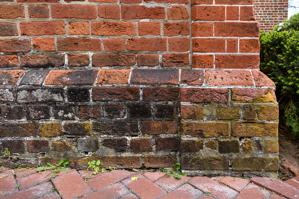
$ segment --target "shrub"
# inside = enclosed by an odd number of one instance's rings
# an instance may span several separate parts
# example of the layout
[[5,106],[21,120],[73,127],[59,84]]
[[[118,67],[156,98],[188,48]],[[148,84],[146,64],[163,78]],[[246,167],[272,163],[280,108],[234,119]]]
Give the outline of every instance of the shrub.
[[271,78],[276,83],[277,89],[277,95],[281,110],[281,121],[297,136],[299,136],[299,14],[294,16],[281,27],[276,27],[274,30],[267,33],[261,33],[261,70]]

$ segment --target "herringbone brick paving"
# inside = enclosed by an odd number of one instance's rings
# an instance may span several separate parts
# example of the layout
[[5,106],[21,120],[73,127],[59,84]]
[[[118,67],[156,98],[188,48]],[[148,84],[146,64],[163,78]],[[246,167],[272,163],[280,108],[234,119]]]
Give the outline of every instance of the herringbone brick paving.
[[134,172],[123,170],[114,170],[110,172],[102,173],[94,175],[89,171],[79,171],[71,169],[62,172],[56,175],[50,171],[38,172],[34,169],[16,169],[0,168],[0,199],[35,199],[39,198],[44,199],[71,199],[75,198],[90,199],[112,199],[116,198],[125,199],[135,199],[139,198],[146,199],[153,199],[157,198],[162,199],[224,199],[228,198],[245,199],[281,199],[286,198],[295,199],[299,198],[299,177],[284,182],[276,179],[258,177],[254,177],[250,179],[231,177],[189,177],[185,176],[178,180],[167,176],[163,173],[159,172],[142,171]]

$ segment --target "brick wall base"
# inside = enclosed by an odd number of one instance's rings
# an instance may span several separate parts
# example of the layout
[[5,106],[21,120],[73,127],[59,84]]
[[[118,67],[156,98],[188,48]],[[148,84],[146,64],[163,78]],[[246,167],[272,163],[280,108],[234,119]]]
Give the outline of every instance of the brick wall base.
[[257,70],[213,70],[165,69],[61,70],[0,70],[0,92],[1,110],[0,137],[0,150],[7,149],[13,153],[9,159],[2,157],[1,163],[9,166],[40,164],[65,158],[71,160],[73,166],[81,168],[86,166],[87,162],[93,159],[101,159],[104,165],[120,168],[150,168],[171,167],[175,162],[180,162],[183,169],[203,174],[227,173],[243,175],[246,173],[263,175],[278,172],[278,107],[275,97],[273,83],[264,74]]

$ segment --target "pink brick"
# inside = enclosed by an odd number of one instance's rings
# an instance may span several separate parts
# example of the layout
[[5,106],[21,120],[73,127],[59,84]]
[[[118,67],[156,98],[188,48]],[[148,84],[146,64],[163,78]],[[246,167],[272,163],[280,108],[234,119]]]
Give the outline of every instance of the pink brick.
[[144,176],[152,181],[155,181],[164,176],[165,174],[161,172],[155,171],[157,172],[146,172],[143,174]]
[[217,181],[226,185],[238,191],[240,191],[245,187],[248,185],[249,181],[250,180],[239,178],[227,176],[225,177],[217,177],[216,179]]
[[25,189],[41,183],[44,182],[49,181],[51,179],[52,175],[51,171],[44,171],[46,172],[37,173],[21,178],[19,178],[17,179],[19,184],[20,184],[20,189]]
[[161,178],[155,182],[157,184],[164,189],[168,191],[170,191],[174,190],[178,187],[184,183],[189,180],[189,179],[190,178],[185,176],[178,180],[172,177],[168,176],[165,176]]
[[149,199],[156,198],[163,196],[165,193],[164,191],[152,182],[151,181],[144,178],[140,179],[139,179],[128,184],[129,189],[135,193],[135,194],[141,198],[145,199]]
[[12,192],[16,190],[17,186],[16,181],[13,175],[8,173],[0,173],[0,197],[2,193],[2,195],[4,195]]
[[69,199],[81,196],[91,191],[91,190],[86,183],[82,178],[77,171],[73,170],[61,173],[61,174],[53,180],[52,180],[55,187],[63,198],[65,199]]
[[117,184],[112,185],[99,191],[90,193],[91,194],[89,194],[82,198],[85,199],[93,199],[104,198],[102,199],[108,198],[106,199],[113,198],[118,198],[129,193],[128,189],[123,185],[121,183],[117,183]]

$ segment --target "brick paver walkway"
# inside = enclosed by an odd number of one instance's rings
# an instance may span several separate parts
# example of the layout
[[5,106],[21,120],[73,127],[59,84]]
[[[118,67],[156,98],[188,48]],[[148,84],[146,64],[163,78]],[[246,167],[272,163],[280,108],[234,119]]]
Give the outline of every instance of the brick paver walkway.
[[33,199],[37,198],[48,199],[56,199],[60,198],[67,199],[73,198],[94,199],[109,199],[113,198],[130,199],[140,198],[149,199],[155,198],[168,199],[187,199],[191,198],[208,199],[222,199],[226,198],[249,199],[277,199],[284,198],[299,199],[299,177],[283,182],[279,180],[275,179],[256,177],[250,179],[246,179],[230,177],[184,177],[179,180],[166,176],[160,172],[132,172],[124,170],[115,170],[110,172],[93,175],[88,171],[84,171],[68,170],[56,175],[49,171],[41,172],[38,173],[35,169],[20,169],[12,170],[5,168],[0,168],[0,198],[11,199]]

